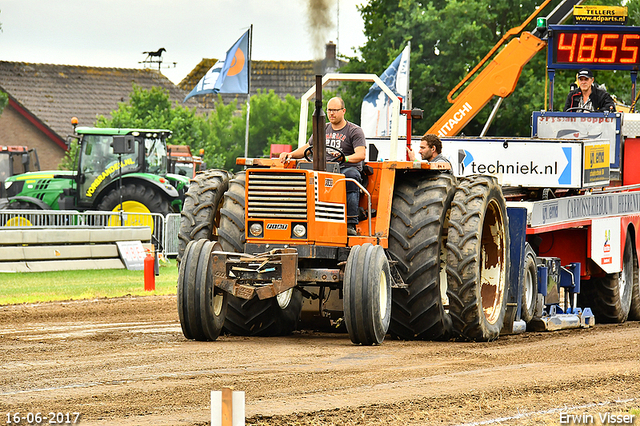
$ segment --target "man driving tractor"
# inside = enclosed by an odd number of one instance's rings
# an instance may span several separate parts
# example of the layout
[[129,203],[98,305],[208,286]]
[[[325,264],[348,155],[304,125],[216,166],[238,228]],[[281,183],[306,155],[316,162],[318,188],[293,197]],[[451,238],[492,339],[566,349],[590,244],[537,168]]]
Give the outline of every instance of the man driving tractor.
[[[346,110],[344,102],[339,96],[329,99],[327,106],[329,121],[326,125],[326,151],[327,161],[334,161],[344,154],[344,161],[340,166],[340,172],[347,177],[362,183],[362,175],[363,161],[366,155],[364,133],[360,127],[344,119]],[[358,222],[359,188],[354,182],[346,181],[347,201],[347,229],[348,235],[357,235],[356,226]],[[283,162],[304,157],[305,150],[312,145],[312,137],[306,144],[291,152],[282,152],[278,158]]]

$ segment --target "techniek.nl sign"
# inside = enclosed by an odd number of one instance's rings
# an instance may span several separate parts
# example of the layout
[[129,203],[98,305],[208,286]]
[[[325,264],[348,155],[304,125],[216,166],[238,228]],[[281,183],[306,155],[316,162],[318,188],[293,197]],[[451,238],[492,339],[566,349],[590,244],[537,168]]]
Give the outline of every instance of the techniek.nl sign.
[[498,140],[493,141],[473,140],[468,141],[443,139],[443,154],[451,162],[455,176],[467,176],[477,174],[488,174],[496,176],[500,184],[504,186],[544,187],[553,188],[581,188],[582,160],[582,143],[563,143],[557,142]]

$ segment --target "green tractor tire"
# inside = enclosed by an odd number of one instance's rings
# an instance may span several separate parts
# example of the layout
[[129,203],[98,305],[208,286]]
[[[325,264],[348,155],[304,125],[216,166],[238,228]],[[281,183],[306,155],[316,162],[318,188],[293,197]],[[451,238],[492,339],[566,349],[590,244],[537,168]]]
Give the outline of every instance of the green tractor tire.
[[[170,211],[170,207],[168,199],[156,189],[137,183],[129,183],[123,185],[121,189],[122,193],[122,198],[120,195],[120,189],[116,187],[104,196],[98,205],[96,210],[103,211],[109,211],[116,212],[120,211],[120,204],[122,199],[122,210],[128,214],[124,224],[126,226],[149,226],[153,229],[153,219],[149,216],[136,215],[135,213],[158,213],[166,216]],[[120,226],[119,219],[115,217],[109,221],[109,226]]]

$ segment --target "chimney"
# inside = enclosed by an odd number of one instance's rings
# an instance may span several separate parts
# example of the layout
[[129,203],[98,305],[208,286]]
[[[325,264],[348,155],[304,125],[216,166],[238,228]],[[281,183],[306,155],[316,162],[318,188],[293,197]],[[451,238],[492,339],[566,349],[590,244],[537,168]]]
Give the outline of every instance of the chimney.
[[335,72],[338,67],[338,64],[336,54],[336,45],[333,41],[329,41],[326,45],[326,51],[324,63],[324,73]]

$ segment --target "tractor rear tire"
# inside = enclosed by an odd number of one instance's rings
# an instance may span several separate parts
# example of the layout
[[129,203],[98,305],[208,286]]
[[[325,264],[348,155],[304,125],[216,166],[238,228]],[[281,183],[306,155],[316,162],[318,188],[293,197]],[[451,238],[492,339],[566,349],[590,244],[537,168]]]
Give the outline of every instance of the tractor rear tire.
[[[158,213],[166,216],[170,211],[170,206],[167,197],[155,188],[138,183],[127,183],[122,185],[122,203],[129,202],[143,206],[151,213]],[[102,198],[97,207],[97,210],[104,211],[116,211],[120,203],[120,191],[117,186]],[[124,212],[128,211],[125,204]]]
[[223,197],[228,188],[229,180],[232,176],[229,172],[221,170],[209,170],[199,173],[193,178],[185,195],[185,200],[181,215],[180,227],[178,237],[179,241],[177,259],[180,264],[184,250],[190,241],[204,239],[216,241],[220,220],[220,209],[222,205]]
[[453,175],[444,173],[436,176],[425,177],[424,175],[410,174],[398,181],[394,190],[390,227],[388,252],[408,288],[393,288],[392,314],[389,330],[393,337],[407,340],[416,339],[447,339],[451,331],[451,321],[443,306],[442,297],[446,288],[446,277],[444,273],[443,256],[447,235],[445,225],[455,191],[456,180]]
[[352,247],[346,263],[343,289],[344,301],[343,299],[345,323],[351,340],[354,344],[371,345],[382,343],[389,327],[391,312],[391,279],[388,260],[381,246],[365,243],[364,245]]
[[476,341],[489,341],[497,339],[503,325],[506,308],[509,277],[509,236],[505,200],[496,179],[492,177],[479,175],[460,179],[452,204],[447,246],[447,267],[449,308],[454,332],[462,339]]
[[210,259],[212,251],[216,250],[215,246],[217,243],[203,239],[195,241],[191,241],[186,247],[184,261],[180,264],[178,281],[177,298],[178,312],[183,333],[186,338],[198,341],[215,341],[222,330],[226,315],[229,295],[224,291],[214,288]]
[[[302,307],[302,294],[298,289],[293,288],[273,298],[261,300],[255,296],[249,300],[229,295],[229,304],[224,329],[230,334],[246,336],[277,336],[290,334],[296,329]],[[246,205],[245,192],[246,175],[242,171],[229,181],[229,187],[224,196],[223,206],[220,211],[221,217],[218,232],[218,239],[224,251],[243,252],[245,241],[245,209]]]
[[622,323],[626,321],[630,313],[632,301],[633,285],[637,280],[637,273],[633,263],[634,258],[633,241],[631,232],[627,232],[623,255],[622,271],[614,274],[608,274],[603,277],[595,277],[591,279],[591,291],[587,292],[587,296],[588,302],[598,322],[603,323]]
[[538,289],[536,254],[535,252],[527,242],[525,246],[524,266],[521,272],[522,293],[521,300],[521,319],[527,323],[531,321],[535,314],[536,304]]

